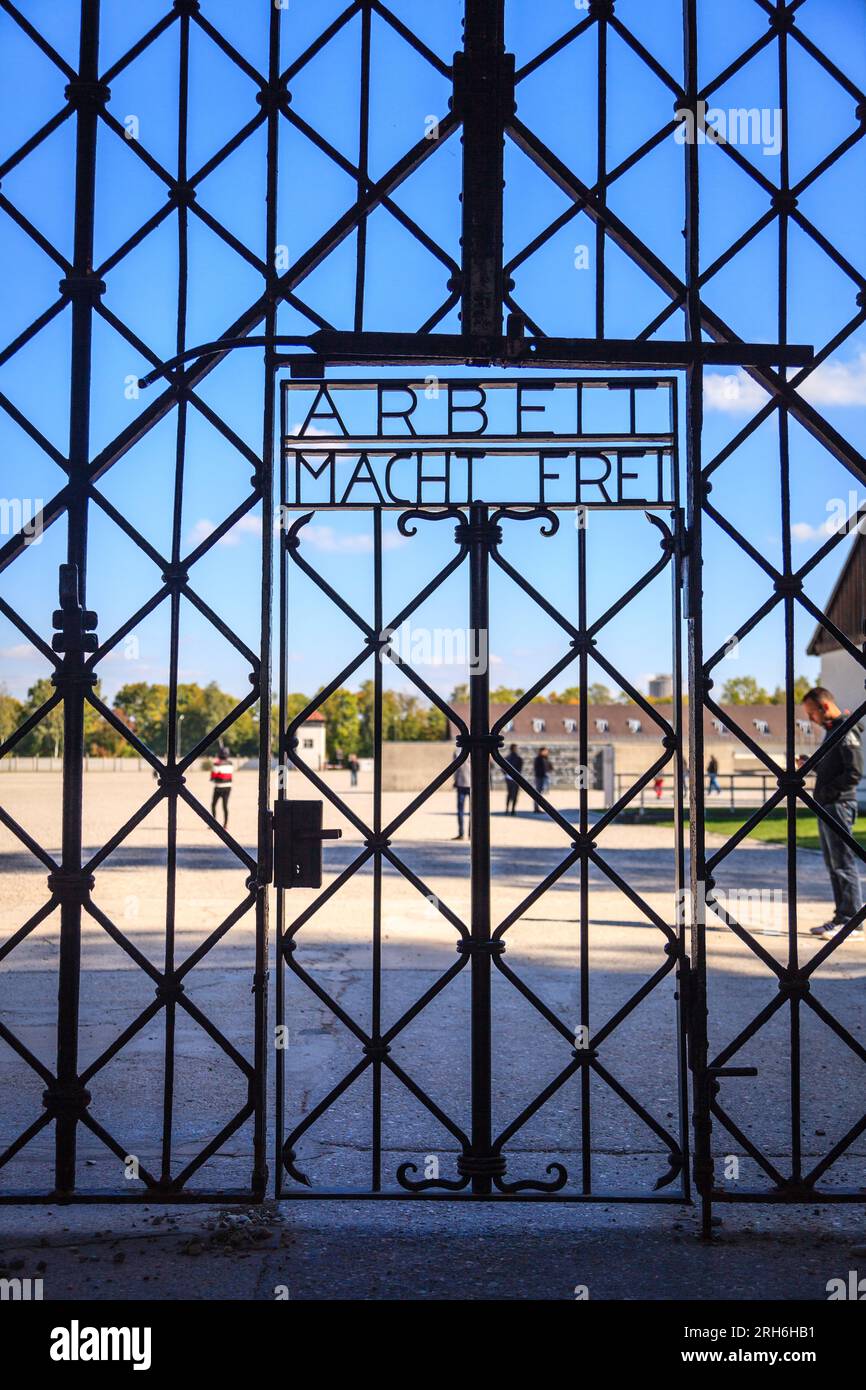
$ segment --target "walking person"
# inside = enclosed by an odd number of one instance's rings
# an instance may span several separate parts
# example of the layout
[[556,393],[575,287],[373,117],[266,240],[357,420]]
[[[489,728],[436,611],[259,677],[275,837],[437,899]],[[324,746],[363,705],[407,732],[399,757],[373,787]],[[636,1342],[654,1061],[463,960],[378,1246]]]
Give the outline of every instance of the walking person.
[[721,788],[718,779],[719,768],[717,760],[713,754],[710,758],[707,764],[708,786],[708,794],[716,793],[721,795]]
[[654,789],[657,800],[661,800],[663,794],[664,784],[664,776],[660,774],[655,777],[653,784]]
[[[470,796],[470,790],[471,786],[468,760],[464,760],[455,768],[453,783],[456,793],[456,808],[458,827],[458,834],[452,838],[458,841],[465,839],[465,825],[467,814],[466,803]],[[455,761],[459,758],[459,753],[455,753],[454,757]]]
[[350,774],[350,787],[358,787],[359,759],[354,752],[348,757],[348,763]]
[[228,822],[228,804],[232,786],[233,774],[233,766],[228,748],[221,744],[218,749],[218,753],[212,764],[210,776],[210,780],[212,787],[212,798],[211,813],[213,818],[217,819],[217,807],[221,804],[222,810],[223,825],[226,829]]
[[[518,783],[506,773],[506,801],[505,814],[516,814],[516,806],[519,793]],[[512,743],[504,761],[512,767],[517,774],[522,773],[523,760],[518,751],[518,745]]]
[[[553,770],[549,757],[549,749],[545,746],[540,749],[534,760],[533,766],[535,789],[541,796],[548,790],[550,783],[550,775]],[[542,809],[536,800],[534,807],[534,812],[539,813]]]
[[[857,816],[857,788],[863,773],[863,748],[860,728],[855,726],[830,751],[820,758],[815,767],[814,800],[850,836]],[[834,828],[819,818],[818,829],[824,860],[830,877],[835,907],[832,920],[812,929],[812,934],[825,939],[833,939],[862,906],[859,860],[854,851]],[[833,695],[826,687],[814,687],[803,699],[804,710],[810,722],[825,730],[825,741],[845,718]],[[862,941],[864,935],[862,922],[848,936]]]

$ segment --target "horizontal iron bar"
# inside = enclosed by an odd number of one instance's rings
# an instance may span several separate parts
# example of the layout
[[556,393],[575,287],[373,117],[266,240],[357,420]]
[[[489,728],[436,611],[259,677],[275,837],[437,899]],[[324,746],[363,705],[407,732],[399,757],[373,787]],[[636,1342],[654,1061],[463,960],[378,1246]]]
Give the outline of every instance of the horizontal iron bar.
[[[442,501],[433,501],[424,503],[352,501],[305,500],[301,501],[286,501],[282,504],[291,514],[315,511],[359,511],[374,514],[378,512],[404,512],[422,507],[425,512],[447,512],[449,506],[464,510],[471,504],[465,501],[447,503]],[[507,505],[509,509],[536,509],[541,505],[547,510],[555,512],[585,511],[631,511],[647,513],[670,513],[676,505],[670,500],[641,500],[627,501],[618,499],[610,503],[548,500],[540,505],[537,498],[509,498]],[[477,499],[492,508],[498,508],[504,504],[494,500]]]
[[442,450],[535,457],[541,452],[549,455],[557,451],[565,453],[616,452],[633,455],[649,452],[669,457],[673,451],[674,437],[670,435],[629,435],[621,433],[604,435],[552,434],[530,436],[477,435],[425,436],[395,435],[389,436],[287,435],[283,437],[284,452],[288,455],[332,454],[354,456],[360,452],[390,456],[396,453],[409,455],[442,453]]
[[0,1193],[0,1206],[39,1205],[63,1206],[86,1205],[129,1205],[158,1204],[170,1206],[238,1204],[253,1205],[267,1200],[267,1193],[259,1196],[254,1189],[204,1190],[171,1192],[146,1188],[128,1193],[107,1192],[98,1190],[68,1193],[23,1191]]
[[[621,376],[611,378],[581,377],[552,378],[547,376],[529,377],[522,371],[519,379],[484,376],[479,378],[456,378],[442,384],[454,386],[462,391],[483,388],[484,392],[512,390],[518,385],[525,389],[566,387],[572,390],[578,387],[588,390],[621,390],[638,389],[644,391],[676,386],[677,378],[669,376],[641,376],[632,378]],[[410,378],[355,377],[328,380],[328,393],[361,391],[384,387],[389,391],[405,387],[425,388],[427,384],[421,376]],[[286,393],[313,389],[308,382],[283,379],[281,386]],[[275,342],[280,343],[287,341],[279,338]],[[289,357],[286,361],[297,360]]]
[[[568,367],[686,368],[697,363],[708,365],[779,367],[808,365],[815,358],[812,346],[757,343],[638,341],[626,339],[534,338],[510,339],[504,336],[478,337],[457,334],[359,333],[322,330],[309,336],[308,347],[324,368],[325,364],[391,365],[428,363],[518,366],[522,365]],[[316,363],[301,355],[275,359],[278,365],[290,365],[295,372],[316,368]]]
[[137,382],[142,390],[190,361],[219,356],[238,348],[258,347],[274,351],[281,346],[306,347],[307,354],[273,356],[273,365],[288,366],[299,375],[319,376],[326,365],[401,365],[405,363],[484,366],[494,364],[505,366],[537,365],[566,368],[686,368],[694,364],[774,368],[808,366],[816,356],[812,346],[733,342],[683,342],[605,339],[474,337],[457,334],[380,333],[321,330],[311,335],[290,337],[254,335],[221,339],[189,349],[160,363]]
[[429,1190],[415,1193],[394,1190],[376,1192],[352,1189],[305,1190],[280,1193],[276,1200],[289,1202],[327,1200],[366,1201],[403,1201],[412,1202],[425,1201],[463,1203],[483,1202],[489,1204],[511,1203],[623,1204],[692,1206],[693,1202],[682,1195],[681,1191],[656,1195],[623,1191],[596,1194],[533,1192],[479,1194],[468,1191],[456,1192]]
[[840,1188],[832,1190],[818,1190],[798,1191],[790,1194],[770,1188],[764,1190],[756,1189],[735,1192],[717,1188],[713,1188],[711,1196],[713,1202],[732,1204],[740,1203],[773,1205],[838,1204],[866,1203],[866,1191],[862,1188]]

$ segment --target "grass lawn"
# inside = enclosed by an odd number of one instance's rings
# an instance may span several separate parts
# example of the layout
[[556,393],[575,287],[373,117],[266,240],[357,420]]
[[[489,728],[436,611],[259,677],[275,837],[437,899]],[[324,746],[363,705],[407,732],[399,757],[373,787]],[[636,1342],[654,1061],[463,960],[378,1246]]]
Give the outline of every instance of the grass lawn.
[[[750,837],[776,844],[785,844],[787,836],[787,812],[781,809],[774,809],[753,830]],[[740,810],[725,811],[721,810],[712,813],[708,811],[705,822],[706,831],[718,833],[730,837],[749,817]],[[810,811],[804,809],[797,812],[797,845],[802,848],[820,850],[817,819]],[[855,823],[854,835],[860,845],[866,849],[866,816],[860,815]]]
[[[705,823],[706,832],[724,835],[728,839],[746,822],[751,812],[740,809],[720,808],[708,808]],[[766,815],[751,832],[750,837],[772,844],[785,844],[787,837],[787,812],[783,809],[774,809]],[[820,851],[817,819],[810,811],[803,809],[797,811],[797,845],[802,848]],[[628,810],[621,818],[626,822],[673,826],[671,811],[652,807],[637,813]],[[859,814],[854,827],[854,835],[859,844],[866,850],[866,816]],[[688,822],[688,815],[684,813],[683,820]]]

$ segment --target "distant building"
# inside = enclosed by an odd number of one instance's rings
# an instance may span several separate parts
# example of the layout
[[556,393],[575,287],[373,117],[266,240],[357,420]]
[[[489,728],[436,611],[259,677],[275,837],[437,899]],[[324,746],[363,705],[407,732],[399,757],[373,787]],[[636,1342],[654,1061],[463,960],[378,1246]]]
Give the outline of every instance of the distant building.
[[[856,647],[862,650],[866,634],[866,536],[858,533],[840,573],[825,609],[826,615],[836,628]],[[821,662],[819,683],[832,691],[842,709],[853,710],[866,699],[866,669],[858,664],[829,631],[819,624],[807,648],[808,655],[820,657]]]
[[319,711],[315,711],[297,728],[298,747],[297,751],[302,760],[313,770],[320,771],[326,766],[326,744],[327,722]]
[[648,685],[648,693],[650,698],[656,700],[671,700],[673,696],[673,676],[669,674],[662,674],[650,678]]
[[[601,790],[616,774],[637,777],[658,757],[663,731],[653,718],[636,704],[603,703],[586,705],[587,762],[593,787]],[[707,710],[703,712],[705,759],[715,756],[721,774],[766,773],[763,763],[731,729],[728,722],[741,730],[782,767],[786,757],[786,714],[785,705],[721,705],[722,719]],[[580,755],[581,706],[532,702],[503,726],[504,748],[514,741],[523,755],[532,758],[541,746],[548,745],[554,769],[553,785],[571,786]],[[805,719],[797,717],[794,730],[796,754],[811,754],[821,736]],[[653,707],[660,719],[671,722],[674,705],[662,703]],[[490,703],[490,723],[497,722],[509,707],[504,704]],[[454,704],[455,713],[468,724],[469,704],[459,702]],[[686,713],[683,709],[683,742],[687,748]]]

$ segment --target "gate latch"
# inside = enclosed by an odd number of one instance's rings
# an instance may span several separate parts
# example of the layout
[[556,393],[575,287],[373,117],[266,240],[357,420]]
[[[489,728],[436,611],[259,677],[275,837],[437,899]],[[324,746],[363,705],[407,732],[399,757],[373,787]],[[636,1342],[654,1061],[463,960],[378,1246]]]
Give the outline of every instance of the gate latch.
[[274,803],[273,822],[274,846],[273,863],[274,883],[277,888],[307,887],[320,888],[322,880],[322,841],[342,838],[341,829],[322,829],[323,803],[317,800],[281,800]]

